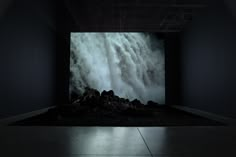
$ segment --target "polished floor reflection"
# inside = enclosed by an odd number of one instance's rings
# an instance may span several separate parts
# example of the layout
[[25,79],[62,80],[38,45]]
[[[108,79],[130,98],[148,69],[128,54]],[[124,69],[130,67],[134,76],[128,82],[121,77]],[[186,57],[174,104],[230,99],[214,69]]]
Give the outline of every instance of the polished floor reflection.
[[109,157],[107,156],[116,157],[186,157],[207,157],[212,156],[216,157],[223,156],[236,156],[236,127],[0,127],[0,157],[13,157],[17,156],[21,157]]

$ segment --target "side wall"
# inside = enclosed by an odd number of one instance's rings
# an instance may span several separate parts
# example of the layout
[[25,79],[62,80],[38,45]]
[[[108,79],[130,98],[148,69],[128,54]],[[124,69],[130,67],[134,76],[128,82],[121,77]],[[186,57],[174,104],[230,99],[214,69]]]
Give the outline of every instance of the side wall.
[[2,15],[0,19],[0,71],[1,75],[0,80],[0,117],[4,117],[27,112],[50,106],[55,104],[55,96],[56,56],[56,42],[54,29],[55,29],[52,13],[51,4],[47,1],[42,0],[37,1],[23,0],[14,0],[8,7]]
[[236,118],[236,61],[236,18],[232,9],[228,4],[230,3],[217,0],[205,11],[195,18],[184,33],[182,43],[182,70],[182,105],[193,108],[229,117]]

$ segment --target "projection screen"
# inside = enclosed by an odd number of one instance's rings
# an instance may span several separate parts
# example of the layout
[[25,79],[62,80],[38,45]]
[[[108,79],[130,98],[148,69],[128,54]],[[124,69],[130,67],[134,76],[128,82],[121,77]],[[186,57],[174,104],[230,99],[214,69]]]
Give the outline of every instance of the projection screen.
[[83,94],[85,87],[88,87],[96,89],[100,92],[104,90],[113,90],[115,94],[121,97],[131,99],[129,100],[137,99],[145,104],[150,100],[154,101],[160,104],[165,104],[165,61],[164,40],[160,39],[155,33],[131,32],[103,33],[81,32],[72,32],[70,39],[70,90],[70,97],[74,94],[80,95]]

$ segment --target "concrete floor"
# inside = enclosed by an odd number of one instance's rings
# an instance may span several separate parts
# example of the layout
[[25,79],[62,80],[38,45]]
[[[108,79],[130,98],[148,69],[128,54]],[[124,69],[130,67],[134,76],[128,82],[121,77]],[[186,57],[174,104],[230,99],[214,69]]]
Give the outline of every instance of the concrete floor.
[[0,127],[0,156],[3,157],[136,157],[134,156],[143,157],[209,157],[236,156],[236,127]]

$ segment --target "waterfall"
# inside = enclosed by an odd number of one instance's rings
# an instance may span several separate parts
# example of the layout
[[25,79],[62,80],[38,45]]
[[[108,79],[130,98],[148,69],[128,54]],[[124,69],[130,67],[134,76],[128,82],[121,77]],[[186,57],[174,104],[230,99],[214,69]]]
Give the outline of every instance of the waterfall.
[[157,36],[151,33],[71,33],[70,64],[70,70],[71,74],[70,79],[70,92],[83,93],[85,87],[94,88],[101,92],[104,90],[113,90],[116,95],[132,100],[136,98],[145,103],[149,100],[155,101],[161,104],[165,104],[165,74],[164,45],[163,41],[157,38]]

